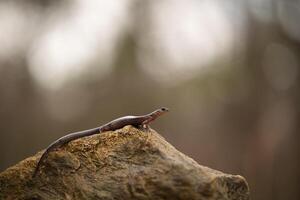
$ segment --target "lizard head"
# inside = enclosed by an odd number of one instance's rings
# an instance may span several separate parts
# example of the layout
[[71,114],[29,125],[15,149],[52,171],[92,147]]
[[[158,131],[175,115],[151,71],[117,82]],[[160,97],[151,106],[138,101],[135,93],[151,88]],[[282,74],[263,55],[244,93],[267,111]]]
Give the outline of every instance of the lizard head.
[[159,109],[161,113],[162,112],[168,112],[170,110],[168,108],[164,107],[163,107]]
[[155,114],[153,115],[159,116],[169,111],[169,109],[165,107],[161,107],[163,108],[158,109],[155,111],[154,112]]
[[150,123],[150,122],[154,120],[158,117],[169,111],[169,109],[165,107],[163,107],[161,108],[156,110],[149,114],[145,116],[146,118],[147,119],[143,121],[143,124],[146,125]]

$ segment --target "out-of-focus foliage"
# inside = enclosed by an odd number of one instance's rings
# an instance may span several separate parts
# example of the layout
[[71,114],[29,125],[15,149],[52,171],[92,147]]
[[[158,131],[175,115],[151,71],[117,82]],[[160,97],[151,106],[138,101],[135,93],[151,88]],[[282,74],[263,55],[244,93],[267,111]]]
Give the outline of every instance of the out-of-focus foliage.
[[97,126],[122,115],[147,113],[160,106],[170,107],[171,112],[152,125],[176,147],[202,164],[230,173],[244,175],[249,182],[253,199],[259,200],[272,199],[299,199],[300,174],[299,117],[300,79],[299,75],[300,49],[300,28],[299,23],[300,5],[298,1],[269,0],[233,1],[210,0],[140,1],[129,0],[113,1],[43,1],[0,1],[0,159],[1,170],[47,146],[53,140],[67,133]]

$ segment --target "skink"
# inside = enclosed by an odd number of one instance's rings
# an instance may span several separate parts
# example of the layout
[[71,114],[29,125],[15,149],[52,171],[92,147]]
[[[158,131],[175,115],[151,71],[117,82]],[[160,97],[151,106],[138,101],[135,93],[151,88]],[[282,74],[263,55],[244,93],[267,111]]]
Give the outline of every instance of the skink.
[[100,133],[107,131],[113,131],[122,128],[127,125],[132,125],[136,127],[147,127],[149,123],[156,119],[156,118],[169,111],[169,109],[167,108],[163,107],[161,108],[156,110],[148,114],[140,116],[126,116],[118,118],[99,127],[91,129],[78,132],[71,133],[64,136],[58,139],[49,145],[42,155],[38,162],[33,175],[34,178],[37,174],[41,165],[47,157],[50,152],[59,147],[73,140],[84,137]]

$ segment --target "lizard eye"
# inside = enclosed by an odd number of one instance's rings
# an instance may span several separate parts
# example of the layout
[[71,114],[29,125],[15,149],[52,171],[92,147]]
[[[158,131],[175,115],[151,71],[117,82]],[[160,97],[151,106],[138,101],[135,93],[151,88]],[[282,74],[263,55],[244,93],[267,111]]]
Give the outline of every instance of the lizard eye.
[[164,107],[160,109],[163,111],[168,111],[168,109]]

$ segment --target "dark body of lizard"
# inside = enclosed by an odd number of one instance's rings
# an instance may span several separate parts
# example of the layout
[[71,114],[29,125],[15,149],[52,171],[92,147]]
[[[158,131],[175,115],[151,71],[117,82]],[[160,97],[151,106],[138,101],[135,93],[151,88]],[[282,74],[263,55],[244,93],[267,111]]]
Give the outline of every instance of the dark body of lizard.
[[150,122],[154,120],[161,115],[167,112],[168,112],[168,108],[163,107],[163,108],[158,109],[148,114],[140,116],[127,116],[118,118],[99,127],[87,130],[71,133],[60,138],[55,141],[49,145],[43,154],[38,162],[34,172],[33,177],[35,177],[38,172],[40,167],[43,162],[47,157],[50,152],[59,147],[73,140],[84,137],[100,133],[107,131],[113,131],[122,128],[127,125],[132,125],[136,127],[147,127]]

